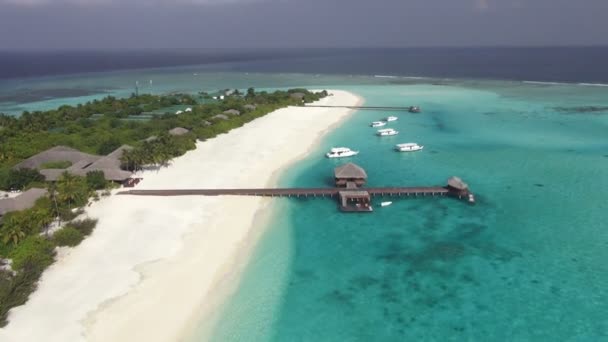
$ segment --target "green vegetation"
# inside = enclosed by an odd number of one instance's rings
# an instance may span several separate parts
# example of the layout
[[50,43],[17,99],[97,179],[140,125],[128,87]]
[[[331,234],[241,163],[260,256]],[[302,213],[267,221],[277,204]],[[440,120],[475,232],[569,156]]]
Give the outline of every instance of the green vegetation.
[[66,169],[72,165],[73,164],[69,161],[53,161],[55,162],[50,162],[41,164],[39,168],[40,169]]
[[22,190],[36,184],[41,184],[44,182],[44,178],[37,170],[31,169],[23,168],[16,170],[12,169],[8,169],[0,170],[0,189],[9,190]]
[[77,245],[84,239],[84,235],[80,231],[75,228],[68,226],[66,226],[53,234],[53,242],[58,246],[68,246],[72,247]]
[[96,171],[91,171],[86,174],[86,182],[88,187],[93,190],[98,190],[105,189],[108,185],[106,180],[104,176],[104,172],[100,170]]
[[[72,220],[79,214],[77,208],[83,207],[98,190],[110,187],[101,171],[90,172],[83,178],[66,172],[54,183],[45,183],[44,178],[37,170],[27,169],[13,170],[14,165],[33,155],[58,145],[66,145],[87,153],[106,155],[125,144],[135,147],[125,151],[121,160],[124,169],[136,170],[146,165],[167,165],[171,159],[181,155],[195,147],[196,140],[205,140],[235,128],[277,109],[290,105],[301,105],[301,99],[290,95],[302,92],[304,102],[315,101],[327,95],[327,92],[311,93],[304,89],[295,89],[271,93],[257,92],[250,87],[244,96],[238,90],[221,101],[215,101],[207,94],[197,97],[180,94],[163,96],[143,95],[122,99],[110,97],[76,106],[63,106],[51,111],[29,113],[25,112],[17,118],[0,114],[0,189],[24,189],[35,186],[47,187],[49,196],[38,200],[34,207],[26,210],[6,214],[0,223],[0,258],[12,258],[15,273],[0,271],[0,326],[5,325],[8,309],[25,303],[45,268],[52,264],[55,246],[75,246],[92,233],[97,221],[88,219],[69,222],[50,238],[45,234],[54,219],[58,218],[64,222]],[[149,115],[174,106],[188,106],[193,110],[176,116],[173,112],[160,115]],[[168,134],[169,129],[182,126],[191,132],[178,137]],[[242,115],[228,116],[227,120],[213,117],[230,109],[237,109]],[[70,167],[66,162],[44,164],[42,168],[63,168]],[[255,109],[245,110],[244,105],[255,104]],[[138,117],[143,120],[131,120]]]
[[89,218],[81,220],[71,222],[65,227],[70,227],[75,229],[79,231],[83,236],[87,236],[91,234],[97,223],[97,220],[93,219],[87,219]]
[[10,256],[13,261],[12,268],[18,271],[24,269],[24,267],[33,265],[43,269],[50,265],[53,261],[55,245],[49,240],[40,236],[29,236],[17,247],[13,250]]

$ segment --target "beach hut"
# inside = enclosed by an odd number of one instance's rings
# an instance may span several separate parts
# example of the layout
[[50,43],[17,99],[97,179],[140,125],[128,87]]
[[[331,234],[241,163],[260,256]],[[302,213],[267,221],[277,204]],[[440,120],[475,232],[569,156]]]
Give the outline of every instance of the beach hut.
[[235,109],[230,109],[223,112],[223,114],[238,116],[240,115],[240,111],[239,111]]
[[335,183],[336,187],[359,187],[365,184],[367,179],[367,175],[364,169],[357,165],[353,163],[348,163],[344,165],[336,168],[335,168],[334,172],[335,178]]
[[190,132],[189,130],[181,127],[176,127],[168,131],[169,134],[173,136],[179,136],[184,135]]
[[229,120],[229,117],[223,114],[218,114],[213,116],[210,118],[213,119]]
[[242,107],[246,110],[247,110],[251,111],[256,109],[257,107],[256,105],[252,104],[246,104]]

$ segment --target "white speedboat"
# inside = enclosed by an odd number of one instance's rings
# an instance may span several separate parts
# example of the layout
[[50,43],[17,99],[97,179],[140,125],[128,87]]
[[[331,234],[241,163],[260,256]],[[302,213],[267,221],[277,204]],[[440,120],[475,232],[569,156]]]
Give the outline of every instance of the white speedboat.
[[388,122],[397,121],[398,119],[398,117],[394,116],[390,116],[385,119]]
[[380,136],[388,136],[397,135],[399,132],[391,128],[387,129],[382,129],[377,131],[377,135]]
[[348,148],[344,147],[337,147],[331,149],[330,152],[326,153],[327,158],[337,158],[348,157],[357,155],[360,151],[354,151]]
[[423,146],[421,146],[416,143],[405,143],[401,144],[397,144],[395,148],[396,148],[397,151],[404,152],[412,152],[421,150],[425,147]]
[[388,206],[392,204],[392,201],[383,201],[385,202],[381,202],[380,205],[383,207]]
[[372,122],[370,126],[373,127],[382,127],[386,125],[387,123],[383,121],[376,121]]

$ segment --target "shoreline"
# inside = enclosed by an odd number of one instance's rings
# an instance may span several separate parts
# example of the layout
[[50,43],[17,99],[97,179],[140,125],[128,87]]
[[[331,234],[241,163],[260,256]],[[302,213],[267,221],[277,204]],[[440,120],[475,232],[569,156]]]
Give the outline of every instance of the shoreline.
[[[267,231],[268,226],[277,213],[276,208],[272,204],[272,199],[263,198],[251,224],[250,231],[254,238],[245,241],[245,247],[236,254],[232,261],[226,264],[226,268],[237,267],[235,272],[219,279],[210,290],[209,294],[216,297],[211,303],[200,309],[190,322],[186,326],[184,333],[178,340],[183,341],[192,341],[207,340],[212,337],[223,310],[230,298],[239,288],[243,275],[256,248],[261,239]],[[335,122],[322,131],[318,132],[312,143],[306,151],[295,157],[273,172],[265,186],[269,188],[277,187],[285,171],[317,150],[325,136],[341,126],[356,110],[350,109]],[[355,95],[358,101],[351,106],[360,106],[365,102],[362,97]],[[200,323],[208,319],[212,320],[201,329]],[[336,90],[327,90],[331,93]]]
[[[78,247],[70,250],[43,274],[38,290],[34,292],[26,304],[11,311],[9,325],[0,331],[1,339],[26,341],[120,341],[133,340],[164,341],[183,340],[201,318],[210,316],[238,286],[238,280],[255,245],[264,232],[261,216],[268,217],[270,199],[229,197],[213,198],[186,197],[169,201],[161,198],[136,198],[125,196],[112,196],[87,207],[87,215],[101,220],[95,232]],[[276,184],[280,176],[289,166],[308,155],[317,147],[324,135],[342,123],[354,111],[345,109],[330,109],[287,107],[276,111],[234,130],[203,143],[197,143],[197,148],[174,160],[168,168],[144,172],[144,179],[137,188],[225,187],[245,184],[256,187]],[[332,90],[335,95],[320,101],[324,103],[352,105],[362,99],[348,92]],[[313,142],[293,159],[292,154],[307,140]],[[227,282],[234,288],[223,296],[216,296]],[[269,168],[273,173],[262,181],[255,176],[268,174]],[[238,215],[225,215],[226,212],[238,212]]]

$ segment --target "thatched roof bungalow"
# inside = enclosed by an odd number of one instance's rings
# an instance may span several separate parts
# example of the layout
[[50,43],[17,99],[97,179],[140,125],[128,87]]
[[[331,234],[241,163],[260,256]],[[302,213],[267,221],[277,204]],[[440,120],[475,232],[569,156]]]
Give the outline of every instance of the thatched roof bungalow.
[[181,127],[176,127],[168,131],[169,134],[173,136],[179,136],[184,135],[190,132],[188,129]]
[[357,186],[361,186],[364,185],[367,179],[367,175],[364,169],[357,165],[353,163],[348,163],[344,165],[336,168],[335,168],[334,172],[335,178],[335,183],[337,187],[346,187],[349,183],[353,183]]
[[51,162],[69,161],[73,164],[79,163],[90,164],[102,157],[99,156],[88,154],[66,146],[56,146],[47,150],[37,154],[21,162],[14,166],[14,169],[26,168],[37,169],[42,165]]
[[9,212],[16,211],[24,210],[33,207],[36,201],[40,198],[46,196],[48,190],[39,188],[32,188],[15,197],[3,199],[0,199],[0,217],[4,215]]
[[212,116],[211,119],[218,119],[225,120],[229,120],[229,117],[223,114],[219,114]]
[[468,189],[468,184],[467,184],[460,178],[455,176],[448,179],[448,187],[458,191],[467,191]]
[[223,114],[238,116],[240,115],[240,111],[239,111],[235,109],[230,109],[223,112]]

